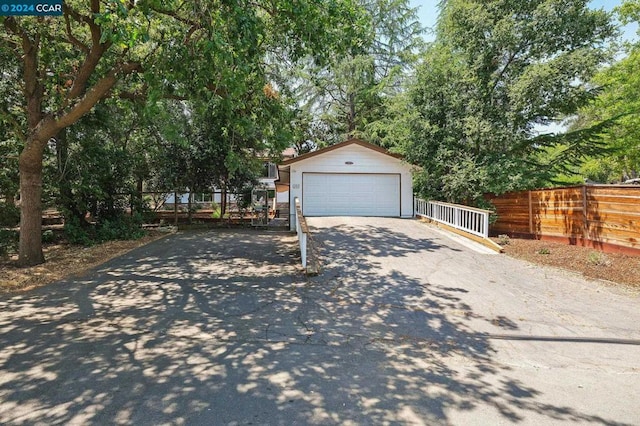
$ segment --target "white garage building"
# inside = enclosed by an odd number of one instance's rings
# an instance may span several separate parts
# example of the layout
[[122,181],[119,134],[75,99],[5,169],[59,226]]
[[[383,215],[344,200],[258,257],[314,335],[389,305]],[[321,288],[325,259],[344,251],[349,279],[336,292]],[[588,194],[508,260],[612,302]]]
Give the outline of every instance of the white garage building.
[[290,219],[291,229],[295,229],[294,202],[296,197],[300,200],[303,216],[362,216],[413,217],[413,209],[412,166],[404,162],[401,157],[375,145],[356,139],[352,139],[341,143],[284,161],[279,167],[279,185],[289,185]]

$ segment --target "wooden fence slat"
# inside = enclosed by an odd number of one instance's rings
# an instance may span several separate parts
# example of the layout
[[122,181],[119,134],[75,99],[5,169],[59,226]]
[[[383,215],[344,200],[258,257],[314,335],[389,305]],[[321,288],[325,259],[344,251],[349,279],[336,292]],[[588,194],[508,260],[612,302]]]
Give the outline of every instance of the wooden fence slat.
[[596,243],[608,243],[625,247],[640,248],[640,188],[632,186],[600,186],[585,185],[574,187],[515,192],[486,198],[496,207],[497,221],[490,227],[493,233],[508,233],[527,234],[539,237],[547,236],[558,237],[566,237],[570,239],[590,239]]

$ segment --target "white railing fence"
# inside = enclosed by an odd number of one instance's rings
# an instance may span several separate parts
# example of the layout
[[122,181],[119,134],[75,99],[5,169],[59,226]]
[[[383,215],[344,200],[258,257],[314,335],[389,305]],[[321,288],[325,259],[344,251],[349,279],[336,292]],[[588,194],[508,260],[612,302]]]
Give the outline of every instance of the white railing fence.
[[307,257],[308,237],[309,231],[306,222],[301,210],[299,199],[296,197],[294,201],[295,206],[294,211],[296,227],[296,231],[298,238],[301,256],[301,261],[303,268],[307,268]]
[[487,239],[489,235],[489,216],[491,212],[487,210],[478,209],[461,205],[447,203],[434,201],[428,201],[416,198],[415,201],[415,212],[416,216],[422,216],[458,229]]

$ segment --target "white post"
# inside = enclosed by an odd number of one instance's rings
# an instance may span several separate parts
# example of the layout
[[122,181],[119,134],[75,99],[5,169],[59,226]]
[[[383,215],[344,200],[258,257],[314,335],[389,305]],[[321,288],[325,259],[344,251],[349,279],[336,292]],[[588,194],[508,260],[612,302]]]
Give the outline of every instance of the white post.
[[303,268],[306,268],[307,264],[307,237],[306,233],[302,232],[300,233],[299,234],[300,247],[301,255],[301,261]]
[[487,212],[483,212],[483,234],[485,238],[488,238],[489,236],[489,213]]
[[295,227],[296,231],[299,242],[300,251],[301,255],[301,262],[303,267],[306,268],[307,262],[307,236],[306,232],[303,232],[301,221],[298,215],[299,201],[298,197],[295,196],[293,209],[294,207]]

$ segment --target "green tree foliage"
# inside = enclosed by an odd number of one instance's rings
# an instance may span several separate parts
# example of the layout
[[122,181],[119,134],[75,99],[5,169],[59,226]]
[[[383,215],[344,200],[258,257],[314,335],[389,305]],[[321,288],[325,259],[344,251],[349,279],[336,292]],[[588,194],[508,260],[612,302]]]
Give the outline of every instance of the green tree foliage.
[[31,265],[44,261],[41,246],[42,179],[43,159],[49,140],[90,112],[94,106],[110,97],[145,99],[151,104],[164,97],[183,98],[212,93],[228,102],[241,101],[254,78],[265,78],[265,58],[268,52],[284,56],[293,61],[310,56],[321,61],[359,36],[358,9],[350,0],[303,0],[292,2],[285,0],[229,1],[213,0],[196,2],[147,0],[138,2],[86,0],[64,1],[63,17],[1,17],[0,50],[3,60],[3,77],[9,77],[21,95],[10,103],[3,105],[2,113],[12,124],[12,135],[22,143],[19,160],[21,204],[20,264]]
[[[15,199],[18,193],[19,179],[17,170],[17,166],[19,151],[19,145],[15,139],[10,139],[6,140],[0,140],[0,161],[3,166],[0,170],[0,226],[16,226],[19,220],[19,211],[15,205]],[[7,134],[2,132],[0,128],[0,134]]]
[[632,22],[640,23],[640,0],[624,0],[621,5],[616,9],[623,23],[626,24]]
[[[501,192],[534,186],[547,172],[550,165],[541,163],[537,154],[541,149],[561,143],[562,137],[553,135],[537,135],[538,126],[548,125],[574,112],[593,98],[596,90],[587,83],[609,55],[604,44],[616,33],[609,14],[603,11],[588,9],[586,1],[573,0],[501,1],[450,0],[442,3],[435,41],[427,50],[407,98],[406,109],[418,115],[418,119],[398,119],[398,125],[408,130],[395,132],[410,135],[406,141],[396,141],[398,148],[412,161],[423,167],[418,186],[423,195],[461,202],[478,202],[484,192]],[[569,155],[582,155],[595,147],[593,143],[575,143]]]
[[[210,191],[214,188],[235,192],[256,181],[262,169],[262,157],[267,155],[272,151],[279,153],[290,141],[290,137],[281,133],[287,128],[285,123],[278,124],[287,112],[277,99],[270,99],[261,91],[245,96],[246,104],[240,109],[227,109],[215,102],[205,105],[181,101],[180,102],[168,101],[164,102],[166,120],[157,121],[153,126],[157,140],[156,152],[152,159],[151,188],[155,190],[198,193]],[[271,102],[274,106],[256,105]]]
[[[15,204],[19,189],[18,160],[20,145],[18,138],[9,131],[15,124],[9,114],[0,114],[0,226],[17,226],[19,219],[19,211]],[[19,89],[14,83],[17,72],[17,67],[4,67],[0,72],[0,111],[7,111],[20,96]],[[0,63],[10,63],[7,53],[0,51]]]
[[[640,42],[630,45],[626,56],[611,66],[604,69],[594,77],[593,84],[603,88],[596,100],[580,110],[579,116],[573,124],[574,128],[581,129],[588,128],[608,120],[613,120],[613,124],[604,129],[600,136],[608,150],[608,154],[587,159],[578,170],[579,174],[593,181],[613,183],[640,176],[640,72]],[[619,9],[621,20],[626,23],[633,21],[640,22],[640,1],[626,1]]]
[[55,203],[64,213],[67,218],[74,217],[81,222],[88,212],[95,218],[111,219],[122,214],[126,208],[131,207],[132,196],[136,191],[138,181],[147,177],[149,173],[145,142],[148,138],[146,129],[141,126],[139,115],[130,107],[129,103],[116,100],[110,100],[97,106],[72,126],[58,133],[55,142],[55,161],[50,161],[46,169],[48,180],[56,184],[53,191]]
[[400,92],[403,79],[412,71],[418,50],[422,47],[421,35],[422,31],[417,19],[416,10],[410,7],[408,0],[358,0],[366,13],[368,28],[367,37],[343,54],[334,55],[328,63],[321,67],[307,66],[296,71],[299,85],[295,94],[301,101],[300,122],[307,124],[306,139],[318,145],[337,143],[349,137],[356,137],[379,143],[385,135],[385,129],[382,125],[389,100]]

